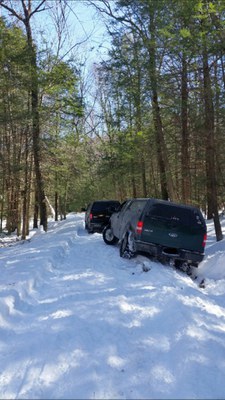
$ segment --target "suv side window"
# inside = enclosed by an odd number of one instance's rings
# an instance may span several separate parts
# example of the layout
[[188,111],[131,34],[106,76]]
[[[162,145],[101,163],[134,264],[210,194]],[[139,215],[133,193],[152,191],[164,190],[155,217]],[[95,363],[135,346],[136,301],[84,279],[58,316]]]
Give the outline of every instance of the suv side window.
[[123,212],[127,209],[129,208],[130,202],[131,201],[125,201],[125,202],[121,204],[121,207],[119,211],[122,212]]

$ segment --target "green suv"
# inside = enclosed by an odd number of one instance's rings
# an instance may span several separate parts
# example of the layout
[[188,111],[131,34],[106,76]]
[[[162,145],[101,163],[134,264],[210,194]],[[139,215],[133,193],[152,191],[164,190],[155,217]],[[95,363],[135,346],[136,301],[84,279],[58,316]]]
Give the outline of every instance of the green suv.
[[165,260],[178,266],[193,266],[197,267],[204,257],[204,252],[207,234],[206,225],[204,218],[200,210],[196,207],[176,203],[152,198],[141,198],[137,199],[130,199],[123,203],[118,211],[112,214],[108,224],[103,231],[103,238],[106,244],[114,244],[119,242],[120,246],[120,257],[130,257],[139,252],[147,253],[160,260]]

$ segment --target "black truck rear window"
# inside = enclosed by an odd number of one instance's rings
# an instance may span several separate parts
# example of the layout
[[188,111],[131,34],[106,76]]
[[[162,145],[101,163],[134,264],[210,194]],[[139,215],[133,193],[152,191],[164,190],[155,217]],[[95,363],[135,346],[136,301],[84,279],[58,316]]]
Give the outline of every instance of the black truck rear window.
[[92,212],[103,212],[107,210],[108,208],[112,206],[116,208],[117,207],[121,204],[120,203],[115,201],[116,202],[111,201],[107,202],[107,201],[103,202],[97,202],[93,204],[92,208]]

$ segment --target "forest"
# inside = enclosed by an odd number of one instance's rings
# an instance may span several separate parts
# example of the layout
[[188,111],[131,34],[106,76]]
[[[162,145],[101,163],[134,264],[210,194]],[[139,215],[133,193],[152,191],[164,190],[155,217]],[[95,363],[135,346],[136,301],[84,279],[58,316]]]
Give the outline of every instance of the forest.
[[[115,199],[122,201],[131,197],[154,197],[199,206],[208,219],[214,219],[217,240],[221,240],[220,212],[224,210],[225,160],[225,0],[84,0],[87,10],[93,8],[104,25],[110,42],[105,57],[99,58],[92,63],[89,74],[84,74],[85,64],[79,61],[79,43],[73,42],[73,51],[63,58],[59,50],[68,35],[67,15],[75,12],[80,1],[62,0],[0,0],[0,163],[0,231],[15,232],[24,239],[28,235],[31,218],[34,228],[40,225],[47,231],[48,217],[54,211],[55,220],[65,218],[68,212],[79,211],[94,199]],[[37,34],[37,20],[45,14],[52,18],[57,34],[57,42],[53,47],[43,31]]]

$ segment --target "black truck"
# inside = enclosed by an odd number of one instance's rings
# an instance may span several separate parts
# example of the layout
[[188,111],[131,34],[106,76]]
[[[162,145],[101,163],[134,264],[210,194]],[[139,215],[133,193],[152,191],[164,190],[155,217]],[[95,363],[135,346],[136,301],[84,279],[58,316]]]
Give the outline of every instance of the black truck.
[[85,228],[88,232],[89,233],[94,233],[96,232],[101,233],[106,225],[108,224],[110,217],[115,210],[120,206],[120,202],[116,200],[98,200],[90,203],[87,208],[85,214]]

